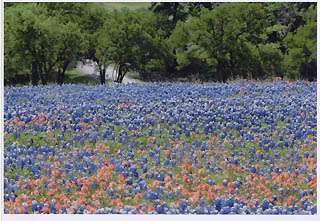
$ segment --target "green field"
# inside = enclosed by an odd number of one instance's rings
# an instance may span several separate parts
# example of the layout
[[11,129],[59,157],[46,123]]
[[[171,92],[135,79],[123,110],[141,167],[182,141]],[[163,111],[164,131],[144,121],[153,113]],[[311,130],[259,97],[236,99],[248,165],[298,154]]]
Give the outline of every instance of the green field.
[[94,78],[93,77],[89,75],[81,74],[81,72],[80,71],[76,69],[72,69],[72,70],[67,71],[65,77],[65,83],[82,83],[93,84],[97,84],[100,82]]
[[103,4],[104,8],[117,9],[127,8],[131,10],[143,9],[147,9],[150,5],[150,2],[106,2],[102,3],[99,4]]

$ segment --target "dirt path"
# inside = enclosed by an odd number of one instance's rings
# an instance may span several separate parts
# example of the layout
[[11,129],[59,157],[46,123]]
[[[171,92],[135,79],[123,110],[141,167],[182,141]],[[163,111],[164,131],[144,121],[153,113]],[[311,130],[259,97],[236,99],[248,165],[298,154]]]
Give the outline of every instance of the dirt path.
[[[81,71],[83,74],[93,76],[94,78],[99,79],[99,74],[97,70],[96,71],[96,67],[95,63],[91,62],[89,62],[85,64],[80,63],[77,65],[77,69]],[[114,81],[114,80],[116,77],[114,70],[112,66],[109,66],[106,71],[106,80],[109,80]],[[122,83],[140,83],[143,81],[136,79],[130,78],[129,76],[125,76]]]

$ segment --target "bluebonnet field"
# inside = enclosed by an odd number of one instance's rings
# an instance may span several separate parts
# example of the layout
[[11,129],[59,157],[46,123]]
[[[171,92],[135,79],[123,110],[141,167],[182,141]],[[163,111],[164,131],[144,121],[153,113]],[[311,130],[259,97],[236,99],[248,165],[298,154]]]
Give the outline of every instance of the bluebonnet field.
[[4,167],[5,171],[4,186],[5,213],[69,213],[190,214],[316,214],[316,83],[300,82],[289,83],[285,82],[268,83],[238,82],[231,84],[194,84],[188,83],[92,86],[76,85],[5,88],[5,132]]

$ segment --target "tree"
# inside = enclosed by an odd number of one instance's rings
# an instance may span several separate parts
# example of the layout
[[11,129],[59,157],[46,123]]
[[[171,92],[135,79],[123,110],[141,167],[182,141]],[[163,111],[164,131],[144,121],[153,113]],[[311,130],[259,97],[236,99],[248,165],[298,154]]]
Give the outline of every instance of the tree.
[[152,3],[150,10],[132,11],[127,10],[111,11],[96,4],[86,3],[5,3],[5,48],[4,52],[5,70],[5,84],[31,81],[33,85],[55,81],[63,85],[66,70],[73,64],[79,61],[93,60],[97,65],[100,76],[100,83],[104,85],[107,66],[112,65],[116,70],[115,82],[121,82],[128,71],[138,71],[141,78],[148,79],[150,75],[164,79],[182,77],[194,78],[202,80],[226,81],[230,79],[241,78],[265,79],[285,73],[286,78],[316,80],[316,3],[199,3]]
[[265,8],[267,12],[267,19],[271,26],[277,25],[284,26],[286,27],[284,31],[285,31],[285,35],[289,33],[289,32],[293,32],[298,28],[305,23],[304,18],[303,18],[306,11],[309,7],[309,6],[313,6],[316,7],[316,3],[308,2],[274,2],[272,3],[264,3],[263,5]]
[[5,84],[15,83],[15,79],[16,79],[20,78],[17,76],[22,75],[22,70],[26,70],[29,68],[28,67],[24,65],[23,56],[20,55],[22,54],[17,53],[15,48],[16,40],[14,33],[10,27],[10,24],[12,24],[12,18],[13,20],[12,14],[10,10],[6,10],[5,12],[4,33],[5,33],[4,38],[4,71],[5,75],[4,76],[4,80]]
[[250,72],[249,70],[254,71],[251,60],[252,56],[251,49],[264,41],[260,36],[267,24],[264,20],[265,16],[265,12],[261,4],[243,4],[236,3],[220,5],[210,11],[206,9],[202,10],[199,17],[193,17],[189,19],[184,23],[180,22],[177,26],[170,39],[172,47],[175,48],[177,59],[180,69],[200,70],[200,76],[204,76],[205,80],[211,79],[225,82],[228,79],[240,76],[246,78]]
[[61,26],[60,33],[61,37],[59,43],[60,45],[57,60],[58,80],[56,81],[60,84],[63,84],[65,75],[65,72],[71,62],[75,62],[79,60],[80,60],[84,53],[86,42],[82,33],[80,29],[76,23],[73,23],[69,22]]
[[152,13],[146,12],[130,11],[124,9],[120,11],[116,10],[110,13],[102,29],[98,32],[96,52],[97,58],[101,61],[104,68],[109,65],[112,64],[116,70],[117,75],[115,81],[116,82],[121,83],[124,77],[128,71],[146,71],[154,65],[162,65],[160,60],[163,53],[162,53],[161,40],[160,36],[155,28],[155,19]]
[[288,48],[288,52],[285,56],[283,64],[285,68],[286,72],[286,77],[290,79],[299,79],[316,80],[316,57],[317,59],[316,50],[316,37],[317,33],[316,22],[316,6],[311,5],[308,9],[304,19],[305,21],[305,25],[301,26],[294,32],[289,33],[285,39]]
[[263,78],[267,78],[279,76],[282,77],[282,72],[283,70],[282,65],[283,55],[280,49],[280,45],[279,45],[275,43],[267,43],[265,44],[260,44],[258,47],[259,56],[258,57],[258,63],[256,66],[257,69],[255,73],[259,74],[258,73],[257,71],[261,72],[260,73],[257,77],[256,75],[255,78],[259,78],[259,76],[262,76]]
[[86,9],[90,5],[86,3],[38,3],[45,6],[48,12],[48,16],[51,16],[57,18],[59,22],[59,29],[57,33],[59,36],[57,61],[56,65],[57,75],[57,83],[63,84],[66,71],[68,67],[72,62],[76,62],[82,59],[88,46],[88,42],[86,38],[85,34],[83,34],[83,20],[86,14]]
[[210,56],[209,52],[204,48],[200,42],[206,38],[203,35],[207,25],[198,18],[192,18],[184,23],[180,22],[177,25],[173,33],[170,37],[169,41],[171,47],[175,50],[176,60],[178,65],[177,70],[185,74],[181,76],[189,76],[194,74],[198,74],[195,78],[201,78],[208,75],[212,75],[215,70],[216,59]]
[[[37,85],[40,79],[43,84],[55,80],[56,72],[58,76],[57,80],[59,84],[63,83],[65,71],[71,62],[79,60],[83,51],[85,40],[77,23],[72,22],[76,20],[74,12],[68,16],[68,7],[73,5],[54,3],[45,4],[41,3],[28,3],[26,4],[16,4],[6,10],[6,58],[12,57],[6,60],[6,72],[13,72],[18,73],[25,69],[28,73],[31,69],[31,79],[33,85]],[[13,60],[16,65],[14,67]]]
[[166,33],[166,37],[169,37],[172,32],[174,29],[178,21],[185,21],[188,16],[188,11],[187,11],[184,3],[174,2],[170,2],[172,3],[165,2],[167,3],[152,3],[150,7],[151,11],[158,14],[157,20],[157,24],[159,28],[160,28]]
[[98,70],[100,77],[100,83],[105,84],[106,65],[102,59],[101,61],[97,55],[97,40],[99,36],[99,33],[104,24],[105,20],[107,20],[109,16],[109,11],[104,8],[105,7],[100,7],[94,4],[87,4],[83,11],[85,12],[83,16],[80,20],[82,24],[81,27],[85,37],[87,41],[86,45],[86,49],[82,60],[89,59],[96,62]]
[[157,26],[165,32],[165,37],[169,37],[172,32],[175,28],[177,23],[180,21],[185,21],[191,16],[199,16],[202,9],[206,8],[210,10],[219,5],[219,3],[205,2],[152,2],[150,8],[151,11],[157,14]]
[[288,52],[285,56],[284,61],[284,66],[286,70],[286,77],[290,79],[301,79],[314,80],[316,79],[317,69],[316,61],[317,59],[317,40],[316,13],[316,9],[312,4],[308,9],[304,19],[306,24],[298,28],[295,32],[289,33],[285,39],[288,48]]
[[16,55],[16,58],[21,57],[22,66],[26,66],[30,65],[32,85],[37,85],[40,79],[43,84],[47,83],[48,76],[51,72],[56,63],[56,59],[58,51],[58,43],[59,37],[57,33],[59,27],[59,23],[56,18],[50,17],[47,14],[46,8],[40,5],[29,3],[23,4],[15,5],[7,9],[6,18],[6,24],[10,29],[9,34],[11,43],[8,45],[12,49],[6,50]]

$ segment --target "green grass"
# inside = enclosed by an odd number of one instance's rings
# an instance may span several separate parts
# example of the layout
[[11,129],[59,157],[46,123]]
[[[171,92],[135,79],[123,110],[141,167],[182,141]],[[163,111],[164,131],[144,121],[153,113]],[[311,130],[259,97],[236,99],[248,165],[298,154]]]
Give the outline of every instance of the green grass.
[[150,2],[105,2],[103,3],[99,3],[101,4],[106,8],[111,9],[115,9],[120,10],[118,9],[126,8],[130,10],[146,9],[150,6]]
[[67,71],[65,75],[65,83],[76,83],[93,84],[98,84],[99,82],[99,81],[91,76],[82,74],[81,73],[80,71],[76,69],[72,69],[72,70]]
[[129,74],[128,72],[126,76],[132,79],[141,80],[140,76],[138,72],[129,72]]

